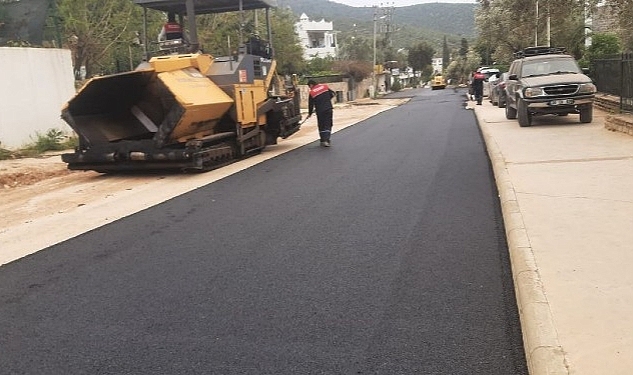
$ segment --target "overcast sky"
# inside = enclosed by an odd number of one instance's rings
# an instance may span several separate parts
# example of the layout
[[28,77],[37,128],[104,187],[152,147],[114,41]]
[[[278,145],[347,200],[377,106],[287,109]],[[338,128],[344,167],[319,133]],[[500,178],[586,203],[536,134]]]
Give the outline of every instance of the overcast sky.
[[359,7],[368,6],[370,7],[376,5],[389,6],[393,6],[397,7],[413,5],[425,3],[476,3],[476,0],[445,0],[441,1],[433,0],[331,0],[331,1],[351,6]]

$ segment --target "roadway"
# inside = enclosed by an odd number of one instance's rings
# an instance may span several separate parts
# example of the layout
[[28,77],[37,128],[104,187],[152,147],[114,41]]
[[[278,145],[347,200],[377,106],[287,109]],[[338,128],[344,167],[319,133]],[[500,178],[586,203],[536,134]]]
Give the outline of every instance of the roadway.
[[321,148],[314,142],[1,267],[0,272],[0,367],[8,373],[43,374],[143,374],[454,374],[519,375],[527,373],[499,200],[486,150],[473,111],[464,110],[464,92],[420,89],[406,91],[412,98],[408,103],[333,134],[331,148]]

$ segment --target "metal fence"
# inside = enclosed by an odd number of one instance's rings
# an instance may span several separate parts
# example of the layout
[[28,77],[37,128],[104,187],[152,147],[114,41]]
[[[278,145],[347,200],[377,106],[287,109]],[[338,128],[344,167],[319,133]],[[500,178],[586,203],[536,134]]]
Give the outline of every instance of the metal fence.
[[598,91],[620,97],[620,111],[625,112],[633,112],[633,53],[625,53],[602,59],[592,60],[591,74]]

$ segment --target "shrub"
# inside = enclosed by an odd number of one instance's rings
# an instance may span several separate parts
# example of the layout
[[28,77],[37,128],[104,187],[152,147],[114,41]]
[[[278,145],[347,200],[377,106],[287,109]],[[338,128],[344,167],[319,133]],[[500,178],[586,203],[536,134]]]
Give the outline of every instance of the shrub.
[[36,133],[35,137],[31,137],[32,142],[15,151],[0,148],[0,160],[28,157],[33,157],[48,151],[57,151],[75,148],[79,140],[74,136],[70,137],[64,134],[61,130],[55,129],[50,129],[44,134]]
[[41,152],[60,150],[63,148],[61,146],[64,139],[64,134],[60,130],[56,129],[50,129],[43,135],[36,133],[36,138],[34,146],[36,151]]
[[391,87],[391,90],[395,92],[401,91],[402,90],[402,86],[400,82],[400,80],[396,79],[393,83]]
[[4,160],[12,158],[13,153],[11,151],[1,148],[0,149],[0,160]]

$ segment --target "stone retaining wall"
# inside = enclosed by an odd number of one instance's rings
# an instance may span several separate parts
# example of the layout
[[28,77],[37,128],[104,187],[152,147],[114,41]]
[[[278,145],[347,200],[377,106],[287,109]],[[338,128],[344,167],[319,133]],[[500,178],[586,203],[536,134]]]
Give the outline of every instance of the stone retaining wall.
[[604,124],[605,128],[608,130],[620,132],[633,136],[633,114],[623,114],[619,113],[620,105],[620,98],[616,96],[606,94],[598,93],[595,98],[594,105],[597,108],[610,113],[605,119]]
[[621,132],[633,136],[633,115],[621,114],[615,115],[608,115],[605,120],[605,128],[609,130],[614,131]]
[[607,94],[597,93],[595,97],[594,104],[595,107],[604,111],[611,113],[618,113],[620,106],[620,101],[619,97]]

